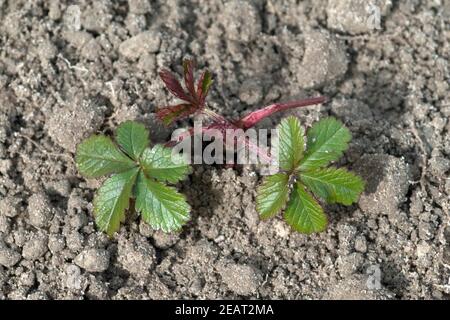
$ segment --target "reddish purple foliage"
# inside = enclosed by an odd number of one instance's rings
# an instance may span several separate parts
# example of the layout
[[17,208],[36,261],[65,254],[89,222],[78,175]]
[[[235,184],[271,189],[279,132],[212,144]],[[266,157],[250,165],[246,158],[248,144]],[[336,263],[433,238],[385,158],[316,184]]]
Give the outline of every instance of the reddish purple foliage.
[[[157,116],[167,125],[179,119],[185,118],[196,113],[201,112],[209,117],[213,123],[201,129],[203,134],[207,134],[213,129],[221,131],[224,136],[227,129],[236,130],[241,129],[245,130],[254,126],[263,119],[275,113],[280,111],[323,103],[325,102],[326,98],[321,96],[317,97],[283,103],[276,103],[254,111],[237,121],[230,121],[222,116],[206,108],[205,100],[212,83],[212,78],[211,73],[207,70],[202,73],[195,87],[194,71],[195,67],[193,60],[184,60],[183,65],[185,90],[180,83],[170,71],[164,70],[160,72],[160,76],[169,91],[176,97],[184,101],[184,103],[172,106],[164,107],[157,111]],[[268,155],[263,152],[256,146],[251,145],[247,139],[244,143],[248,148],[255,149],[262,157],[267,159]],[[183,135],[178,138],[178,142],[187,137],[195,134],[193,127]],[[172,145],[173,141],[167,144]]]
[[168,125],[179,119],[187,117],[197,112],[202,111],[205,107],[205,99],[212,81],[210,74],[207,70],[202,74],[196,87],[194,77],[194,62],[191,60],[186,60],[183,62],[185,90],[173,74],[167,70],[160,71],[160,76],[169,91],[176,97],[184,101],[185,102],[174,106],[164,107],[157,111],[158,118]]

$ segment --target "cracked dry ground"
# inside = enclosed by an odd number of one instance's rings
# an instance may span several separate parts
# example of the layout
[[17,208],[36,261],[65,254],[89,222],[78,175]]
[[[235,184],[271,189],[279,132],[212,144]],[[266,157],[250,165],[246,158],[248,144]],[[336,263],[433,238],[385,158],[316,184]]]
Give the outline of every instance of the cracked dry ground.
[[[381,30],[372,30],[351,15],[366,15],[360,0],[310,1],[272,0],[250,1],[156,1],[134,0],[108,1],[0,1],[0,299],[286,298],[447,299],[450,295],[450,228],[448,223],[450,150],[449,43],[449,1],[374,1],[381,11]],[[173,102],[156,73],[162,66],[180,73],[180,62],[184,56],[194,56],[201,67],[212,69],[215,80],[209,99],[211,108],[229,117],[237,117],[264,104],[322,94],[330,97],[330,103],[283,113],[297,115],[305,125],[329,114],[341,119],[353,133],[351,145],[339,165],[347,165],[367,179],[367,189],[356,206],[326,206],[330,222],[327,232],[310,236],[295,233],[279,218],[261,222],[255,210],[255,190],[261,178],[251,167],[235,170],[199,165],[181,186],[193,208],[191,222],[178,234],[166,235],[152,230],[132,215],[112,240],[95,229],[91,201],[100,181],[82,179],[73,163],[73,150],[82,139],[94,132],[111,133],[122,120],[136,119],[145,123],[155,141],[165,141],[173,128],[164,128],[154,118],[155,109]],[[380,267],[381,288],[372,291],[366,285],[366,271]],[[279,115],[258,125],[270,129],[279,122]]]

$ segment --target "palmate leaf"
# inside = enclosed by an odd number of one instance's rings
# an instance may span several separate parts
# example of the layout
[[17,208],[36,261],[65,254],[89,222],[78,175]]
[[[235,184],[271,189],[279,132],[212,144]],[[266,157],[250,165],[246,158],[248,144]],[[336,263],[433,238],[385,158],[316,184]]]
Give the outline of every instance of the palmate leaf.
[[305,187],[298,182],[297,181],[291,194],[290,200],[285,211],[284,217],[288,224],[293,227],[296,231],[307,234],[324,231],[327,225],[327,218],[318,202],[303,188]]
[[265,177],[262,185],[258,188],[256,200],[257,204],[256,208],[262,218],[264,219],[272,217],[281,211],[285,205],[288,199],[289,193],[289,188],[288,186],[289,178],[288,174],[280,173],[274,175]]
[[[284,171],[265,178],[258,190],[257,197],[257,210],[263,218],[273,217],[285,207],[284,218],[291,227],[301,233],[309,234],[325,230],[328,222],[325,213],[315,197],[321,198],[330,203],[338,203],[349,205],[357,201],[360,194],[364,188],[364,182],[361,178],[345,169],[323,168],[331,162],[338,159],[346,149],[351,138],[349,130],[339,121],[333,118],[327,118],[316,123],[307,131],[307,144],[306,151],[304,151],[304,136],[302,128],[298,119],[293,117],[289,117],[282,120],[278,127],[279,137],[278,147],[280,168]],[[291,178],[296,178],[297,182],[292,187],[289,182]],[[251,123],[251,118],[244,119]]]
[[151,149],[149,148],[145,149],[141,157],[140,162],[147,176],[162,181],[166,181],[171,183],[175,183],[184,179],[190,172],[190,167],[183,156],[178,154],[172,154],[172,149],[160,145],[156,145]]
[[116,132],[116,140],[119,145],[132,159],[137,160],[140,156],[149,143],[149,133],[145,126],[136,122],[132,121],[126,121],[119,126]]
[[300,163],[300,169],[304,170],[326,166],[332,161],[339,159],[348,146],[348,143],[351,139],[351,135],[348,129],[339,121],[334,118],[330,117],[319,121],[312,126],[307,132],[307,147],[304,157]]
[[120,151],[110,138],[103,135],[93,135],[78,145],[76,155],[76,164],[81,174],[87,177],[99,177],[108,174],[122,172],[137,166],[129,157],[128,157]]
[[114,175],[107,179],[97,192],[94,198],[94,214],[96,223],[100,230],[106,232],[110,236],[119,229],[120,223],[124,221],[125,217],[125,210],[128,208],[133,186],[139,171],[139,168],[134,168]]
[[342,168],[338,169],[330,167],[332,168],[322,168],[305,171],[300,173],[300,179],[306,186],[310,190],[317,196],[329,203],[340,203],[346,205],[350,205],[358,200],[360,194],[364,188],[364,181],[358,176]]
[[188,102],[192,102],[192,97],[187,93],[185,91],[182,87],[180,83],[176,78],[170,71],[166,70],[162,70],[159,74],[162,80],[169,91],[176,97],[180,99]]
[[189,215],[190,207],[186,201],[185,197],[181,194],[177,192],[175,188],[167,186],[159,182],[146,178],[142,171],[138,178],[136,192],[136,210],[140,212],[144,221],[151,225],[153,229],[160,230],[167,232],[178,230],[189,220]]
[[144,219],[156,229],[160,229],[167,232],[177,230],[189,220],[190,208],[184,196],[177,192],[174,188],[166,186],[161,182],[170,182],[174,183],[185,178],[191,169],[182,155],[172,153],[172,149],[157,144],[152,149],[147,148],[149,142],[148,132],[144,126],[135,122],[127,121],[119,126],[116,133],[116,139],[119,146],[115,145],[111,139],[102,135],[95,135],[85,140],[77,147],[76,162],[79,170],[84,176],[95,177],[108,174],[114,174],[104,182],[97,192],[94,198],[94,213],[96,224],[101,231],[106,231],[110,237],[118,230],[125,218],[125,214],[134,191],[137,198],[137,207]]
[[208,70],[204,71],[197,82],[197,85],[195,84],[194,73],[195,62],[190,59],[185,59],[183,63],[184,80],[186,91],[181,85],[174,75],[169,70],[164,70],[160,72],[160,76],[169,91],[178,98],[184,101],[183,103],[171,106],[163,107],[157,111],[157,116],[165,125],[169,125],[179,119],[187,117],[205,109],[205,100],[212,82],[212,78],[211,74]]
[[290,171],[297,167],[302,157],[304,148],[304,133],[299,121],[298,118],[292,116],[282,120],[278,127],[279,135],[279,160],[280,166],[283,170]]

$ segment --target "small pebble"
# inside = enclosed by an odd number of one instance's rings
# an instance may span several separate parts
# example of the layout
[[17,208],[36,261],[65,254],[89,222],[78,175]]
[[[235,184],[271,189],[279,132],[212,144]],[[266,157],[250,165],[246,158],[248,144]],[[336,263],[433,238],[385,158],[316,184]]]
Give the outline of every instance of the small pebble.
[[108,269],[109,266],[110,256],[108,251],[101,249],[88,249],[83,251],[76,257],[74,261],[77,265],[86,270],[90,272],[102,272]]
[[22,255],[25,259],[30,260],[36,260],[43,256],[48,250],[47,243],[48,245],[48,237],[43,233],[36,233],[31,236],[31,238],[24,244],[23,248]]
[[237,294],[246,296],[254,294],[257,292],[258,288],[262,282],[262,276],[260,272],[253,267],[249,265],[243,265],[231,263],[226,264],[222,265],[218,268],[223,281],[228,287],[232,291]]
[[32,225],[38,228],[41,228],[49,225],[53,216],[52,209],[48,196],[44,193],[40,192],[32,195],[28,200],[28,210],[29,220]]
[[152,31],[146,31],[139,34],[122,42],[119,47],[119,53],[123,56],[131,60],[135,60],[145,53],[154,53],[158,51],[161,43],[161,36],[159,33]]
[[18,263],[21,258],[21,255],[17,252],[9,248],[5,247],[0,247],[0,265],[4,265],[3,266],[8,268],[12,267],[16,264]]

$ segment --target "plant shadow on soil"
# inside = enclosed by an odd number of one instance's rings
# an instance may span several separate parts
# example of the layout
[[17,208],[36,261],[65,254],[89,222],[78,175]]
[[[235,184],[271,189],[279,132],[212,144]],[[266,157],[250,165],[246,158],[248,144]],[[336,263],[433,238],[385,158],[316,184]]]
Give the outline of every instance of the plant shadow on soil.
[[391,291],[399,297],[401,297],[401,293],[405,291],[409,284],[407,277],[403,273],[401,267],[397,265],[394,261],[385,261],[380,264],[381,274],[381,284]]
[[[220,206],[223,202],[223,194],[218,190],[213,187],[212,177],[204,175],[207,165],[193,165],[193,173],[190,177],[190,180],[185,182],[181,191],[186,195],[188,203],[191,204],[191,219],[183,229],[180,236],[185,238],[189,234],[194,234],[197,240],[201,238],[200,232],[198,229],[198,218],[201,216],[209,219],[214,213],[216,208]],[[194,189],[190,186],[195,186],[195,191]]]

